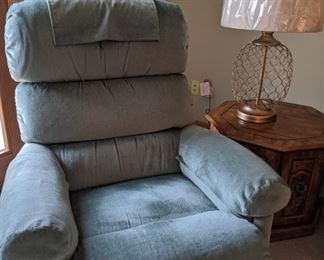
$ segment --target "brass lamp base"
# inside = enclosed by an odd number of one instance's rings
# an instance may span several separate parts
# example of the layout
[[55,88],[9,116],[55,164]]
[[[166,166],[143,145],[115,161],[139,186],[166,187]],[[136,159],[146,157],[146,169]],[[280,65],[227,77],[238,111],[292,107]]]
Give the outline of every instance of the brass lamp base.
[[237,117],[242,120],[245,121],[253,123],[268,123],[272,122],[276,120],[276,113],[273,109],[269,108],[261,108],[256,106],[243,104],[239,107],[237,113]]

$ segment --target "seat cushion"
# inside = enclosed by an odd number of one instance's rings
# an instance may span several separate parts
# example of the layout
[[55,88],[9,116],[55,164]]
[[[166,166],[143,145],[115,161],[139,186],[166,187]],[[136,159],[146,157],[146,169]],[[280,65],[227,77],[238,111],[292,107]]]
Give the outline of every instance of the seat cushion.
[[71,200],[75,218],[79,229],[79,245],[74,257],[78,259],[225,259],[264,259],[268,254],[262,233],[252,224],[246,220],[218,210],[204,194],[182,174],[172,174],[162,176],[142,179],[71,193]]

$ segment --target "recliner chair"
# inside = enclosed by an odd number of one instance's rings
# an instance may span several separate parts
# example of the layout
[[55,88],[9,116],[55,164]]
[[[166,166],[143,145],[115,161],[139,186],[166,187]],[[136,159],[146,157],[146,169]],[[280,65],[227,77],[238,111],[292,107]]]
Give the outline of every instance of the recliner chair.
[[100,0],[96,1],[28,0],[13,5],[8,12],[5,37],[8,64],[12,77],[20,83],[16,90],[17,115],[24,147],[9,166],[1,194],[0,227],[0,259],[234,259],[270,259],[269,244],[273,214],[286,205],[290,197],[290,190],[281,178],[266,163],[238,144],[221,135],[193,125],[191,94],[185,77],[181,74],[185,69],[188,45],[187,28],[181,11],[177,5],[161,0],[142,0],[126,1]]

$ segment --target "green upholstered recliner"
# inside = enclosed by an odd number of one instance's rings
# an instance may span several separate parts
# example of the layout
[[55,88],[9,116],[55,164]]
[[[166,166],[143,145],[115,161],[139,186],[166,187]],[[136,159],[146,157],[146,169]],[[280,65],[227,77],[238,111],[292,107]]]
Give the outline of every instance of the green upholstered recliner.
[[16,90],[17,115],[24,147],[9,166],[1,194],[0,223],[0,259],[10,259],[149,259],[270,259],[269,243],[273,214],[287,204],[291,191],[283,181],[267,164],[243,147],[221,135],[193,125],[191,95],[186,78],[182,74],[185,69],[188,46],[187,28],[181,10],[174,4],[160,0],[142,0],[126,1],[100,0],[94,1],[28,0],[13,5],[8,12],[5,35],[7,60],[12,77],[20,82]]

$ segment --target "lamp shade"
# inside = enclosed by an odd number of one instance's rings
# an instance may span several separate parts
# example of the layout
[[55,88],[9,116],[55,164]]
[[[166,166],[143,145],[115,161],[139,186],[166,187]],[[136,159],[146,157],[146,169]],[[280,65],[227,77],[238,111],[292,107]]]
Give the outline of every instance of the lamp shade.
[[222,26],[231,28],[270,32],[318,32],[322,30],[321,13],[321,0],[242,0],[224,0],[223,5],[223,9],[221,23]]

